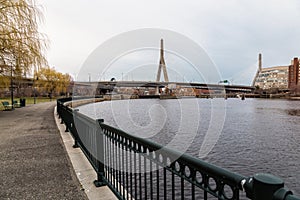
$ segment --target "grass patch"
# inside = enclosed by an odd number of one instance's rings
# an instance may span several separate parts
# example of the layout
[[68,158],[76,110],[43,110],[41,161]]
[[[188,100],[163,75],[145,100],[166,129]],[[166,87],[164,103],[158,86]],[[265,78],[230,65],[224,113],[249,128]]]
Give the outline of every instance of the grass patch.
[[[50,102],[50,99],[46,97],[37,97],[36,99],[36,103]],[[25,106],[27,105],[34,104],[34,98],[32,97],[24,97],[25,100],[26,98]],[[11,98],[0,98],[0,110],[4,110],[4,108],[1,102],[4,101],[10,102],[8,103],[11,104]],[[14,98],[14,100],[18,101],[19,104],[20,102],[20,98]],[[56,101],[56,98],[55,100],[53,97],[51,101]]]

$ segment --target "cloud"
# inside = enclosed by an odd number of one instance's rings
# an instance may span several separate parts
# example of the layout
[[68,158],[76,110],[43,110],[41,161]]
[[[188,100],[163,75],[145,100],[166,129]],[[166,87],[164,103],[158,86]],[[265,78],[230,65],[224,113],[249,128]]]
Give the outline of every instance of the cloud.
[[[300,2],[296,0],[283,1],[275,0],[260,1],[256,0],[251,1],[241,0],[199,0],[181,1],[177,0],[153,1],[144,1],[132,0],[122,1],[112,0],[96,1],[72,0],[50,1],[43,0],[41,4],[46,8],[45,25],[43,29],[48,35],[51,41],[51,49],[48,56],[50,64],[55,66],[65,72],[73,72],[78,70],[89,54],[99,45],[115,35],[128,31],[140,28],[160,28],[172,30],[185,35],[203,47],[219,69],[224,78],[232,77],[246,70],[256,62],[258,53],[263,53],[263,62],[265,67],[288,64],[293,57],[300,56],[300,29],[296,27],[300,24]],[[245,81],[246,85],[252,81]]]

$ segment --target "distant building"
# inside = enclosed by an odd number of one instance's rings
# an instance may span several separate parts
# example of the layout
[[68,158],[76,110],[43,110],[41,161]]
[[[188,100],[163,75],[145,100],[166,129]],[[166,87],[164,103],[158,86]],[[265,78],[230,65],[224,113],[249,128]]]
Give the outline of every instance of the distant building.
[[282,89],[287,89],[288,87],[289,67],[290,66],[277,66],[273,67],[265,68],[260,68],[260,69],[256,77],[254,82],[254,86],[258,86],[261,89],[271,89],[275,88]]
[[291,89],[297,89],[295,88],[300,87],[299,81],[300,77],[300,69],[299,60],[298,58],[294,58],[292,61],[291,65],[289,66],[288,81],[288,88]]

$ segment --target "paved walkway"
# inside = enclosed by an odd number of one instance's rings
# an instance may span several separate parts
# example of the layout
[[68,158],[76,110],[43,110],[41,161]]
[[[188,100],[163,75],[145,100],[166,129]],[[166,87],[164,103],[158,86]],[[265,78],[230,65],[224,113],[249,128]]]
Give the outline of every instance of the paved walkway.
[[32,105],[22,108],[18,108],[13,111],[0,111],[0,199],[87,199],[86,195],[77,179],[63,144],[54,120],[53,113],[55,102],[51,102]]

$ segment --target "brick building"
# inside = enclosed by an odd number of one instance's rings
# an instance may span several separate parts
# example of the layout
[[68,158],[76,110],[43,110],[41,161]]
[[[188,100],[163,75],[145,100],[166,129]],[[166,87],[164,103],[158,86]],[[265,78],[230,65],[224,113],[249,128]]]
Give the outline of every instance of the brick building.
[[299,60],[298,58],[294,58],[292,61],[291,65],[289,66],[288,81],[288,88],[292,90],[297,89],[299,87],[300,87],[299,81],[300,77],[300,71]]

